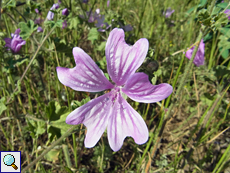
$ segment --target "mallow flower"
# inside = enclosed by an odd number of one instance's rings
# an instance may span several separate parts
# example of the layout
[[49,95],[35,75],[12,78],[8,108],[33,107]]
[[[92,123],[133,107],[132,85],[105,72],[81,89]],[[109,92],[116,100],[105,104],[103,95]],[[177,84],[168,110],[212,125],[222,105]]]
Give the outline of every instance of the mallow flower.
[[139,39],[133,46],[129,46],[124,39],[125,35],[122,29],[115,28],[111,31],[106,44],[105,52],[107,63],[107,70],[112,82],[110,82],[89,55],[84,52],[81,48],[77,47],[73,48],[73,53],[76,65],[74,68],[56,67],[58,79],[61,83],[77,91],[94,92],[99,92],[105,90],[110,90],[103,95],[91,100],[84,105],[76,109],[67,116],[66,121],[67,124],[77,125],[83,123],[87,128],[87,133],[84,141],[85,147],[89,148],[94,147],[99,140],[103,133],[107,127],[107,132],[109,144],[113,151],[118,151],[122,146],[124,139],[128,136],[132,137],[137,144],[144,144],[148,139],[148,129],[143,119],[136,110],[131,107],[124,97],[126,95],[134,101],[146,103],[151,103],[160,101],[168,97],[172,93],[173,89],[171,85],[164,83],[157,85],[152,85],[149,81],[147,74],[140,72],[134,73],[141,65],[146,57],[149,45],[148,40],[144,38]]
[[68,9],[66,8],[62,10],[62,15],[68,16],[69,14]]
[[163,16],[164,14],[166,18],[169,18],[172,14],[172,12],[173,14],[175,10],[172,10],[169,6],[169,9],[168,7],[164,13],[163,11]]
[[17,29],[14,34],[12,32],[11,37],[13,38],[5,38],[4,41],[6,42],[5,47],[8,47],[10,51],[11,50],[14,53],[18,53],[20,50],[23,44],[24,46],[26,43],[26,41],[21,38],[19,34],[20,33],[20,29]]
[[[54,13],[51,11],[49,11],[47,15],[47,20],[53,20],[54,16]],[[50,10],[54,10],[59,8],[59,3],[55,3],[57,4],[53,4],[53,5],[50,9]]]
[[227,16],[230,21],[230,9],[227,9],[223,12],[226,14],[226,18]]
[[[200,67],[198,66],[204,65],[205,48],[205,43],[203,41],[203,39],[202,39],[198,48],[198,50],[195,56],[193,63],[197,66]],[[194,45],[191,49],[187,50],[185,56],[189,59],[191,59],[193,52],[195,48],[195,47]]]

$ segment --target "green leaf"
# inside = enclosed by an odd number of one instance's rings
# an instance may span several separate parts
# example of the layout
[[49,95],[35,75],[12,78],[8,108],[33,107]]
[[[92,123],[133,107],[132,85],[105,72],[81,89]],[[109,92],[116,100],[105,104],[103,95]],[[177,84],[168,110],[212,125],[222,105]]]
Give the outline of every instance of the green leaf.
[[186,12],[188,16],[189,14],[190,16],[190,12],[191,13],[198,7],[196,6],[195,6],[191,8]]
[[[227,7],[228,3],[226,2],[222,3],[217,4],[217,7],[219,7],[223,9],[225,9]],[[226,9],[230,9],[230,5],[229,7]]]
[[69,21],[70,25],[69,26],[70,29],[76,29],[79,23],[80,23],[78,18],[76,17],[72,17],[74,18],[70,18]]
[[203,9],[199,11],[198,14],[198,21],[199,21],[203,24],[209,26],[211,25],[211,18],[208,10],[207,9]]
[[61,130],[61,134],[64,134],[72,125],[67,124],[66,121],[66,117],[71,113],[69,112],[64,113],[66,114],[61,115],[59,120],[53,121],[50,122],[50,125],[54,127],[59,128]]
[[106,50],[105,49],[106,43],[104,40],[104,42],[100,42],[102,43],[97,47],[97,50],[102,51]]
[[83,99],[79,102],[80,101],[75,101],[75,100],[71,102],[74,103],[70,105],[72,105],[72,109],[75,109],[85,104],[89,101],[90,101],[90,98],[88,97],[84,99]]
[[60,116],[68,111],[67,107],[65,106],[61,107],[59,103],[55,101],[50,101],[48,105],[46,106],[45,111],[47,117],[49,121],[54,121],[60,119]]
[[97,28],[91,28],[89,33],[88,36],[88,40],[92,41],[93,45],[94,43],[94,41],[98,39],[99,34],[97,30]]
[[16,0],[9,0],[8,3],[7,3],[3,6],[3,10],[5,8],[16,7]]
[[225,35],[221,35],[219,38],[220,40],[218,44],[218,46],[220,53],[223,57],[224,58],[226,59],[228,56],[228,52],[226,51],[230,49],[230,38],[229,38]]
[[200,2],[198,6],[198,7],[202,7],[206,5],[207,1],[208,0],[200,0]]
[[223,14],[220,14],[214,18],[215,23],[214,24],[214,25],[216,28],[217,29],[221,28],[226,25],[228,24],[228,18],[227,18],[225,13],[221,13]]
[[207,33],[203,39],[203,42],[207,42],[209,40],[213,38],[213,32],[209,32],[208,35]]
[[34,22],[31,20],[30,19],[27,23],[23,22],[20,22],[18,25],[20,29],[21,30],[20,35],[22,38],[23,39],[25,40],[29,38],[36,29],[37,31],[38,26],[35,26]]
[[4,103],[6,99],[4,98],[6,97],[2,97],[0,100],[0,117],[1,115],[7,108]]
[[59,149],[53,149],[51,150],[44,156],[46,160],[47,159],[49,161],[54,163],[55,162],[58,160],[58,156],[59,156],[61,150]]
[[57,20],[59,21],[56,21],[55,25],[60,28],[62,28],[62,23],[65,21],[61,20]]

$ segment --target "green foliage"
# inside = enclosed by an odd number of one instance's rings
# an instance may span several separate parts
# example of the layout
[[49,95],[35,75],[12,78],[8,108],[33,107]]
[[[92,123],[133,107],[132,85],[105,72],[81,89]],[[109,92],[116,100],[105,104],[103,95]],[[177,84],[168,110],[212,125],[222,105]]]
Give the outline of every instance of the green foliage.
[[21,30],[20,35],[22,38],[22,39],[26,40],[27,39],[31,36],[33,32],[37,30],[38,26],[37,27],[34,23],[34,21],[30,20],[26,23],[24,22],[20,22],[18,25],[20,29]]
[[5,105],[5,99],[6,101],[5,97],[2,97],[0,100],[0,117],[1,115],[7,108]]
[[[33,169],[24,172],[84,172],[153,172],[208,172],[226,172],[229,165],[229,151],[228,130],[224,131],[229,125],[229,88],[230,64],[229,54],[230,46],[230,29],[229,21],[224,11],[228,4],[227,2],[202,0],[198,1],[165,1],[163,5],[161,0],[151,1],[146,0],[124,1],[111,1],[108,8],[106,2],[90,1],[86,4],[79,1],[71,1],[63,0],[58,9],[53,10],[55,16],[53,20],[46,20],[47,13],[55,1],[35,1],[31,0],[23,1],[8,0],[2,1],[0,43],[0,62],[2,67],[0,74],[0,112],[1,120],[0,132],[2,150],[13,151],[20,150],[24,159],[23,170],[29,162],[41,156],[44,151],[48,151],[50,146],[55,145],[44,157],[39,159]],[[111,30],[116,27],[123,28],[129,24],[133,27],[132,31],[125,32],[125,41],[132,46],[139,38],[147,38],[149,42],[149,49],[146,60],[137,71],[146,73],[153,84],[167,83],[174,84],[172,97],[162,102],[145,104],[133,101],[124,94],[122,95],[143,118],[147,125],[149,132],[149,140],[143,145],[137,145],[129,136],[124,140],[124,144],[119,152],[113,152],[108,143],[106,131],[94,148],[84,148],[84,141],[87,130],[84,125],[77,125],[71,136],[69,130],[75,126],[66,124],[66,117],[74,110],[105,93],[105,91],[93,93],[75,91],[67,86],[66,87],[58,80],[56,66],[71,68],[75,66],[72,51],[73,47],[79,47],[89,54],[104,73],[107,79],[111,80],[107,72],[107,64],[105,54],[106,41]],[[187,72],[188,62],[183,53],[191,45],[196,43],[196,38],[201,30],[205,46],[205,65],[199,67],[191,66]],[[18,55],[7,50],[4,39],[18,28],[21,30],[20,36],[27,41]],[[90,10],[94,16],[96,8],[100,8],[100,15],[110,27],[103,27],[106,32],[99,32],[96,26],[97,20],[91,23],[86,19],[80,18],[85,14],[88,19]],[[162,12],[169,8],[176,10],[169,18],[165,18]],[[70,12],[68,16],[62,16],[61,11],[66,7]],[[186,75],[180,94],[175,96]],[[62,30],[62,25],[65,19],[69,26]],[[45,19],[38,24],[34,24],[37,18]],[[36,32],[39,25],[44,31],[40,33]],[[42,14],[34,13],[37,8]],[[59,144],[54,144],[61,137]],[[25,71],[25,76],[21,78]]]
[[97,30],[97,28],[91,28],[88,35],[88,40],[90,40],[94,45],[94,43],[98,38],[99,34]]

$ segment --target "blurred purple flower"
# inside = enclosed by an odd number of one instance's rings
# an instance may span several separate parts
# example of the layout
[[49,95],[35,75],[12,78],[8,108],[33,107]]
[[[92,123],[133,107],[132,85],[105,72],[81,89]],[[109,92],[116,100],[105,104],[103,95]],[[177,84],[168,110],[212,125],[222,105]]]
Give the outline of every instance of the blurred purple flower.
[[[195,58],[193,62],[195,65],[199,67],[199,66],[204,65],[205,48],[205,43],[203,41],[203,39],[202,39],[199,46],[197,53],[196,52]],[[194,45],[191,49],[187,50],[187,51],[185,56],[189,59],[191,59],[193,52],[195,48],[195,47]]]
[[125,94],[133,100],[138,102],[151,103],[160,101],[166,98],[171,94],[173,89],[171,85],[165,83],[158,85],[153,85],[149,82],[148,75],[142,72],[134,73],[142,64],[147,54],[149,45],[148,40],[144,38],[139,39],[133,46],[129,46],[124,39],[125,35],[122,29],[115,28],[111,32],[107,40],[105,52],[107,63],[107,71],[114,84],[110,82],[92,59],[81,48],[77,47],[73,48],[73,53],[76,65],[74,68],[56,67],[58,79],[61,83],[77,91],[94,92],[98,92],[109,89],[109,92],[90,101],[84,105],[76,109],[67,116],[66,123],[75,125],[83,123],[87,128],[87,132],[84,143],[87,148],[94,147],[99,140],[103,133],[107,129],[108,141],[113,151],[117,151],[122,147],[124,139],[128,136],[131,136],[137,144],[144,144],[148,139],[148,129],[144,121],[137,111],[132,108],[123,96]]
[[88,0],[82,0],[82,3],[88,3]]
[[112,26],[107,23],[105,22],[104,21],[105,18],[103,14],[101,17],[97,19],[96,27],[97,27],[99,32],[104,32]]
[[39,25],[43,22],[43,18],[42,20],[39,16],[39,18],[35,19],[34,23]]
[[62,10],[62,15],[68,16],[69,14],[68,9],[66,8]]
[[107,7],[109,7],[110,1],[108,0],[107,3]]
[[62,29],[65,29],[67,26],[67,21],[65,19],[64,22],[62,24]]
[[35,12],[38,14],[40,14],[38,9],[35,9]]
[[166,18],[169,18],[172,14],[172,12],[173,14],[175,10],[172,10],[169,6],[168,10],[167,8],[165,12],[163,12],[163,16],[164,14]]
[[21,38],[19,34],[20,33],[20,29],[17,29],[13,35],[13,33],[11,34],[12,38],[5,38],[4,41],[6,42],[5,47],[6,47],[10,48],[7,50],[11,50],[14,53],[18,53],[20,50],[23,44],[24,46],[26,43],[26,41]]
[[58,0],[58,3],[61,4],[61,0]]
[[[53,20],[54,16],[54,13],[51,11],[49,11],[47,15],[47,20]],[[54,5],[50,8],[50,10],[54,10],[59,8],[59,4],[57,2],[56,4],[52,4]]]
[[[100,9],[96,9],[95,13],[91,12],[93,11],[86,12],[86,18],[87,16],[86,20],[87,18],[89,23],[94,23],[97,19],[101,17],[100,13]],[[78,17],[82,17],[80,18],[85,19],[85,16],[81,15]]]
[[43,32],[42,26],[41,28],[40,25],[37,29],[37,32]]
[[230,9],[227,9],[223,12],[228,15],[225,16],[228,17],[229,21],[230,19]]

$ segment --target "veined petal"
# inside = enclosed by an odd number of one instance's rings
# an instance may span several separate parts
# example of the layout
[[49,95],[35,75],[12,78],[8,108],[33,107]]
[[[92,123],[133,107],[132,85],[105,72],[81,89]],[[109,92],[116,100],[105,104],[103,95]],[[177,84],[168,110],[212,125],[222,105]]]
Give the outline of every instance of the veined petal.
[[105,51],[107,62],[107,69],[108,73],[113,81],[119,86],[124,84],[130,75],[134,74],[135,72],[140,66],[143,62],[147,54],[148,49],[149,45],[148,40],[144,38],[140,39],[132,46],[130,46],[125,42],[124,37],[124,31],[121,29],[116,28],[111,31],[108,39],[106,45]]
[[[198,50],[196,54],[193,62],[195,65],[199,67],[199,66],[204,65],[205,48],[205,43],[203,42],[203,38],[200,42],[200,44],[198,48]],[[185,56],[189,59],[191,59],[193,52],[195,48],[195,46],[192,47],[192,48],[186,51],[186,55]]]
[[75,58],[76,65],[75,67],[70,69],[61,67],[57,67],[57,72],[58,78],[62,84],[63,84],[73,89],[78,91],[95,92],[102,91],[104,90],[113,88],[113,85],[110,83],[96,64],[90,57],[90,56],[86,54],[83,50],[77,47],[76,46],[73,50],[74,60]]
[[122,146],[123,142],[126,137],[127,136],[131,136],[137,144],[144,144],[148,139],[148,129],[143,119],[127,102],[121,95],[122,94],[117,94],[117,99],[114,104],[109,122],[108,121],[108,126],[107,131],[109,143],[113,151],[118,151]]
[[85,147],[89,148],[94,147],[99,140],[106,128],[108,124],[108,120],[110,117],[112,105],[112,102],[110,97],[110,93],[108,93],[90,101],[84,105],[76,109],[67,116],[66,121],[67,124],[71,124],[75,125],[83,123],[87,128],[87,133],[85,139]]
[[123,92],[129,97],[133,100],[138,102],[151,103],[160,101],[166,98],[171,94],[173,90],[172,86],[166,83],[164,83],[157,85],[153,85],[149,82],[148,75],[147,75],[144,73],[135,73],[128,79],[125,85],[122,89],[122,93]]

